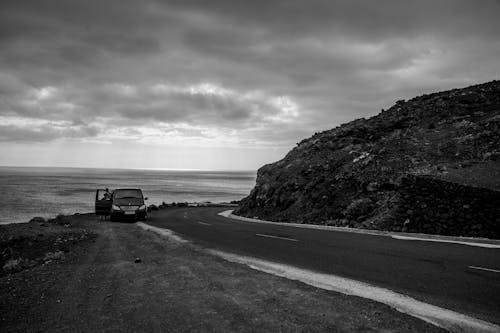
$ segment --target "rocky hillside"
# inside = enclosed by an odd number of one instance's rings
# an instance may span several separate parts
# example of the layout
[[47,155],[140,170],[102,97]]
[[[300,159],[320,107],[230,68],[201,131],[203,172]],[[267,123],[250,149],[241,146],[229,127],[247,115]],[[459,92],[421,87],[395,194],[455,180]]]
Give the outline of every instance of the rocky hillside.
[[[242,200],[236,214],[276,221],[284,221],[379,229],[493,237],[500,237],[500,213],[497,208],[500,202],[492,206],[484,200],[494,200],[500,192],[500,80],[478,85],[420,96],[407,101],[397,101],[395,105],[368,119],[359,119],[330,130],[318,133],[302,141],[280,161],[259,168],[256,185],[248,197]],[[417,195],[430,189],[444,194],[431,200]],[[473,196],[468,195],[483,190],[487,193]]]

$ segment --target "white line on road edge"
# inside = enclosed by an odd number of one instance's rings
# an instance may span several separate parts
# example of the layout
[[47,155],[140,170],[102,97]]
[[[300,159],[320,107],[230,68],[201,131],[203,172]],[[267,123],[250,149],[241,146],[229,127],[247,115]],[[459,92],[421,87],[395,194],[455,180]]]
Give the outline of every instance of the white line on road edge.
[[211,226],[211,224],[200,221],[197,221],[197,223],[202,225]]
[[[464,245],[495,249],[500,249],[500,241],[497,240],[455,236],[432,235],[428,234],[413,234],[407,237],[408,233],[402,233],[376,230],[372,230],[344,227],[340,227],[321,225],[292,223],[284,222],[277,222],[267,221],[251,218],[244,217],[232,214],[233,210],[227,210],[217,214],[234,221],[239,221],[256,223],[278,225],[288,227],[322,230],[328,231],[345,232],[377,236],[388,236],[396,239],[428,241],[438,242],[453,243]],[[478,242],[479,239],[485,242]]]
[[475,266],[468,266],[468,268],[479,270],[487,271],[496,273],[500,273],[500,270],[493,269],[481,267]]
[[395,235],[391,235],[392,238],[401,240],[420,241],[435,242],[448,243],[452,243],[465,245],[479,247],[495,249],[500,249],[500,245],[495,244],[479,243],[470,242],[466,242],[451,240],[428,239],[426,239],[408,236]]
[[500,332],[500,326],[456,312],[419,301],[410,297],[397,293],[387,289],[378,287],[365,283],[333,275],[319,273],[282,264],[262,260],[254,258],[227,253],[216,250],[208,250],[208,252],[229,261],[246,265],[254,269],[289,279],[296,280],[321,289],[329,290],[365,298],[389,305],[399,311],[421,319],[425,321],[453,332],[476,332],[487,333]]
[[290,241],[298,242],[298,240],[296,239],[284,237],[270,235],[257,233],[256,236],[270,238],[285,240]]
[[182,238],[177,235],[172,231],[168,229],[165,229],[156,227],[140,222],[136,222],[136,225],[146,230],[152,231],[159,234],[163,236],[171,239],[175,241],[183,243],[188,242],[188,241]]
[[217,214],[220,215],[224,217],[229,218],[233,211],[234,210],[228,210],[224,211]]

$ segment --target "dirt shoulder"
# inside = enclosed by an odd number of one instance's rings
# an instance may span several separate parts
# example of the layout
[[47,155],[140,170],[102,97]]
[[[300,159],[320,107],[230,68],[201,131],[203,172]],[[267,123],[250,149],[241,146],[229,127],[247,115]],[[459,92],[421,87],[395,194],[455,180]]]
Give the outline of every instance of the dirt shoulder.
[[[31,245],[20,247],[18,254],[46,259],[33,259],[37,263],[18,271],[3,272],[0,276],[0,332],[49,331],[86,331],[231,332],[436,332],[441,330],[424,322],[396,311],[382,304],[319,289],[297,282],[255,271],[245,266],[224,261],[188,243],[178,243],[142,229],[133,224],[98,222],[91,216],[74,216],[70,220],[71,227],[52,226],[42,231],[61,239],[67,239],[63,256],[47,260],[43,251],[55,252],[50,246],[42,251],[34,251],[38,243],[28,239]],[[31,229],[28,225],[10,226],[8,231],[1,229],[2,237],[20,237],[23,233],[38,236],[40,229],[49,227],[32,224]],[[68,229],[78,233],[80,238],[75,238]]]

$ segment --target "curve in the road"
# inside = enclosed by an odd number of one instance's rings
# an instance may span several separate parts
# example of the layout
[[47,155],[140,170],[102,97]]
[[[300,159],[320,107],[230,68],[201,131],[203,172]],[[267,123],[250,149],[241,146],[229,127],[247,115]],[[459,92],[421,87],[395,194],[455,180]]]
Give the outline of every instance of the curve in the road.
[[[174,209],[170,208],[153,213],[148,224],[161,228],[167,228],[205,247],[221,251],[300,268],[320,273],[333,275],[359,281],[407,295],[418,300],[497,324],[500,324],[500,274],[489,271],[478,270],[470,267],[481,267],[495,270],[500,268],[500,254],[498,249],[479,248],[450,243],[420,242],[400,240],[385,236],[296,228],[278,225],[254,223],[240,221],[234,222],[216,214],[225,209],[217,208],[202,208]],[[256,234],[275,236],[277,238],[261,237]],[[290,238],[298,241],[289,241],[279,238]],[[209,225],[198,224],[202,222]]]

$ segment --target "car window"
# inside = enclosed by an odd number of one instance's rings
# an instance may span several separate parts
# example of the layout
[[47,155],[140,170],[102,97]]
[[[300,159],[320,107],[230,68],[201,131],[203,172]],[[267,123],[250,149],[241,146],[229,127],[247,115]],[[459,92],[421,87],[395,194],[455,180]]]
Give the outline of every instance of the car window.
[[128,189],[126,190],[116,190],[114,191],[115,199],[128,198],[142,198],[142,193],[140,190]]

